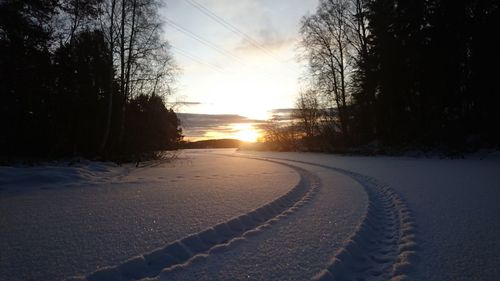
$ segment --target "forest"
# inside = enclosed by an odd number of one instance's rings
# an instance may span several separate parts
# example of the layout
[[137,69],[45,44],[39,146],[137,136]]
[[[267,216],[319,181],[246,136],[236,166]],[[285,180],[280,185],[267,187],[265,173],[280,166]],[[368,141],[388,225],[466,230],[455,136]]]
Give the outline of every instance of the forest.
[[[290,119],[279,116],[262,125],[269,148],[280,150],[308,150],[334,152],[401,151],[416,149],[464,152],[499,146],[500,98],[495,81],[500,63],[500,44],[495,35],[500,24],[499,0],[320,0],[316,10],[301,19],[298,58],[308,66],[301,80],[303,86]],[[170,95],[178,71],[163,35],[160,12],[161,0],[0,0],[0,92],[3,100],[0,106],[0,160],[27,157],[54,158],[80,156],[96,159],[117,159],[178,147],[183,138],[176,112],[167,107],[166,98]]]
[[0,91],[2,98],[0,106],[0,154],[4,160],[27,157],[51,158],[68,157],[82,157],[113,160],[175,147],[182,137],[179,121],[174,111],[166,106],[165,98],[171,94],[171,89],[177,70],[169,50],[169,45],[161,36],[161,21],[158,14],[161,2],[156,0],[7,0],[0,3]]
[[444,0],[320,0],[316,12],[304,17],[301,24],[300,59],[307,64],[307,71],[303,78],[304,88],[298,97],[292,121],[283,122],[279,117],[265,125],[266,139],[278,149],[287,150],[300,148],[310,150],[335,151],[355,151],[361,148],[380,149],[387,147],[393,150],[436,149],[455,151],[466,151],[489,147],[498,147],[500,143],[500,112],[498,108],[500,97],[496,81],[500,59],[500,41],[496,40],[497,28],[500,24],[499,0],[487,0],[452,1]]

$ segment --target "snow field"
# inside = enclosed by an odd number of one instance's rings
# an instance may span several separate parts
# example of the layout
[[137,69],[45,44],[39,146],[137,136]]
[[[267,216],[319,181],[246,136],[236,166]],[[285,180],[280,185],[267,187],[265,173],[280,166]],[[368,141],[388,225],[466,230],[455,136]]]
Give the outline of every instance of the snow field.
[[[416,255],[402,255],[401,260],[415,258],[408,273],[402,274],[394,279],[450,281],[496,281],[500,275],[500,245],[499,241],[500,230],[500,159],[496,153],[485,155],[468,155],[463,159],[452,159],[374,156],[367,157],[359,156],[347,156],[312,153],[239,152],[234,154],[257,157],[286,159],[310,162],[326,166],[339,168],[377,179],[383,185],[388,185],[400,198],[404,198],[404,203],[411,212],[410,217],[415,224],[406,226],[416,233],[414,238],[398,247],[416,250]],[[378,280],[375,276],[366,280]],[[403,207],[403,214],[407,210]]]
[[374,178],[347,170],[309,162],[284,158],[272,158],[266,157],[266,161],[270,159],[285,161],[289,163],[300,163],[325,168],[348,176],[363,186],[369,200],[364,218],[353,235],[335,255],[326,268],[312,278],[314,280],[332,281],[337,280],[407,280],[410,274],[415,271],[416,265],[419,259],[417,255],[416,230],[415,218],[406,204],[394,190],[386,184],[380,182]]
[[[68,185],[61,179],[38,190],[35,185],[15,193],[16,182],[7,180],[0,183],[0,228],[7,230],[0,232],[0,280],[61,280],[53,277],[81,275],[67,280],[138,280],[147,281],[178,280],[188,281],[231,280],[350,280],[358,281],[403,280],[496,280],[500,273],[499,243],[500,231],[500,159],[481,160],[477,159],[456,160],[422,159],[399,157],[360,157],[305,153],[235,153],[231,150],[215,150],[211,153],[204,151],[190,151],[183,154],[193,159],[193,163],[180,168],[164,167],[143,169],[138,173],[113,174],[116,170],[107,167],[102,179],[96,176]],[[74,243],[84,247],[93,263],[90,267],[69,244]],[[76,203],[74,197],[84,204],[75,210]],[[59,254],[67,263],[56,262]],[[138,219],[141,229],[134,228]]]
[[104,281],[109,280],[136,280],[149,277],[153,277],[161,273],[161,276],[167,276],[169,272],[175,272],[202,260],[211,254],[223,252],[249,237],[256,235],[272,224],[294,212],[300,207],[307,203],[314,194],[318,180],[310,173],[294,166],[280,163],[293,169],[300,175],[300,182],[287,193],[268,203],[254,210],[199,232],[190,235],[180,240],[172,242],[164,247],[131,259],[117,266],[103,268],[85,277],[73,277],[68,280]]
[[342,241],[346,241],[352,234],[363,217],[368,200],[366,194],[358,183],[344,175],[321,168],[295,163],[286,163],[305,169],[319,178],[318,187],[314,196],[305,199],[309,202],[289,215],[272,219],[273,225],[266,226],[266,230],[247,237],[228,251],[218,252],[203,256],[203,262],[197,262],[184,267],[165,271],[158,277],[146,280],[200,280],[308,280],[323,268],[327,266],[332,254],[343,245]]
[[380,182],[374,178],[347,170],[309,162],[284,158],[273,158],[265,157],[266,160],[283,160],[289,163],[300,163],[325,168],[350,177],[364,187],[369,199],[365,216],[355,233],[335,255],[326,269],[314,276],[312,280],[332,281],[337,280],[408,280],[408,274],[413,272],[419,259],[417,255],[416,232],[415,218],[406,204],[394,190],[386,184]]
[[[76,180],[54,184],[43,183],[43,189],[34,182],[32,186],[18,185],[10,181],[9,187],[0,192],[0,281],[63,280],[71,276],[86,276],[101,268],[122,264],[131,258],[141,256],[187,236],[191,233],[197,233],[255,209],[287,193],[299,182],[300,178],[296,171],[288,167],[268,162],[206,155],[194,155],[186,153],[179,161],[153,168],[132,169],[124,174],[119,167],[109,169],[114,179],[101,179],[94,181]],[[61,173],[76,167],[58,167],[54,165],[49,167],[40,166],[35,169],[16,167],[8,173],[12,177],[23,174],[34,176],[41,171],[59,168]]]

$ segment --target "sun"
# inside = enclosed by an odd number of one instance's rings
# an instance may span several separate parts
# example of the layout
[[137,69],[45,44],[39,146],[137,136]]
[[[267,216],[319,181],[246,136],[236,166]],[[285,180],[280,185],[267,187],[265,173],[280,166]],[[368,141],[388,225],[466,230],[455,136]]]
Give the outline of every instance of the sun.
[[242,141],[251,142],[256,142],[259,136],[258,132],[254,130],[242,130],[235,134],[235,136],[236,138]]
[[258,139],[260,135],[258,131],[258,130],[255,129],[253,125],[249,124],[235,124],[232,126],[235,131],[233,137],[239,140],[249,142],[256,142]]

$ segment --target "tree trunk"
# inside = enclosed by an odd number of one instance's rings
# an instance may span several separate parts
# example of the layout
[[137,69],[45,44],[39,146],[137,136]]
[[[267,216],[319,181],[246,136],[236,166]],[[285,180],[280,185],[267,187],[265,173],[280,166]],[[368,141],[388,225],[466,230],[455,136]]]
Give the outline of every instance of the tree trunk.
[[99,151],[102,156],[104,154],[104,150],[108,142],[110,131],[112,116],[113,103],[114,81],[113,53],[114,51],[114,15],[116,3],[116,0],[112,0],[111,5],[111,17],[109,34],[110,38],[109,47],[109,53],[110,67],[109,71],[108,104],[107,110],[106,123],[104,132]]

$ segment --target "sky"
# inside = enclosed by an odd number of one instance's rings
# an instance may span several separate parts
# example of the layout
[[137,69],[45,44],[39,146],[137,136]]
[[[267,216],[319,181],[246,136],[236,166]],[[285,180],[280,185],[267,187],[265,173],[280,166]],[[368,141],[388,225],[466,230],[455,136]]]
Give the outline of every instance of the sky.
[[298,38],[301,18],[308,13],[313,13],[319,0],[167,0],[160,14],[165,22],[164,35],[171,45],[171,50],[175,60],[181,71],[177,78],[175,95],[169,101],[174,103],[179,114],[186,139],[191,140],[222,138],[237,138],[249,141],[255,141],[259,135],[256,124],[270,118],[275,111],[293,107],[300,87],[299,78],[304,69],[297,59]]

